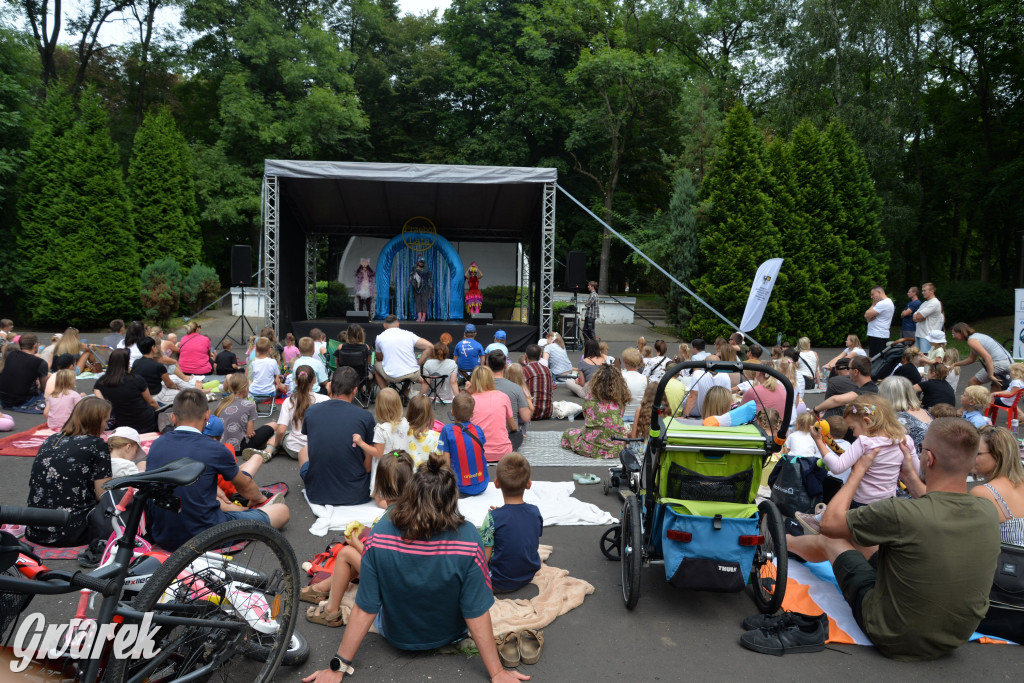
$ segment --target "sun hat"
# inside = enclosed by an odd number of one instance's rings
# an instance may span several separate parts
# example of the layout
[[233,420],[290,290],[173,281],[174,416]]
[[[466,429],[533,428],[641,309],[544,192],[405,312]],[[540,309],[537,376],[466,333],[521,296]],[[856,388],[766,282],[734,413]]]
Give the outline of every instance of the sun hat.
[[933,330],[926,335],[927,341],[932,344],[945,344],[947,341],[945,333],[939,330]]
[[134,428],[122,426],[117,428],[111,433],[110,437],[118,437],[127,439],[132,441],[141,447],[141,438],[139,432]]

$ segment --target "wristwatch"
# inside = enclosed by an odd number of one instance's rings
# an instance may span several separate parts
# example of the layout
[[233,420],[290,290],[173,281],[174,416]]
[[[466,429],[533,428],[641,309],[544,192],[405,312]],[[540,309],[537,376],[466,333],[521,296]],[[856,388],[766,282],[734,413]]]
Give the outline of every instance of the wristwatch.
[[351,665],[352,661],[344,658],[339,655],[335,655],[329,662],[329,669],[333,671],[340,671],[348,675],[354,675],[354,669]]

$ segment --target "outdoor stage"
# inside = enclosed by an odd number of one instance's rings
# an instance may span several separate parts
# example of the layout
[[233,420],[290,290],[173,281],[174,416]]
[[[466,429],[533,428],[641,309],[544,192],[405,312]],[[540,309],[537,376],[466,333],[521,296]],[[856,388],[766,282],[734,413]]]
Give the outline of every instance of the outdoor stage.
[[[492,343],[494,333],[500,329],[505,331],[507,336],[505,343],[510,351],[524,352],[527,345],[537,342],[540,336],[538,326],[508,321],[499,321],[489,323],[473,322],[477,329],[476,339],[485,347]],[[446,332],[450,334],[455,344],[463,338],[465,325],[471,320],[439,320],[420,323],[413,321],[400,321],[400,327],[434,343],[440,340],[441,335]],[[292,322],[292,331],[297,339],[309,335],[310,330],[317,327],[324,332],[329,339],[337,339],[340,332],[346,329],[350,323],[344,318],[320,318],[303,321]],[[384,329],[381,320],[375,320],[368,323],[364,322],[359,323],[366,333],[366,341],[372,347],[376,338]]]

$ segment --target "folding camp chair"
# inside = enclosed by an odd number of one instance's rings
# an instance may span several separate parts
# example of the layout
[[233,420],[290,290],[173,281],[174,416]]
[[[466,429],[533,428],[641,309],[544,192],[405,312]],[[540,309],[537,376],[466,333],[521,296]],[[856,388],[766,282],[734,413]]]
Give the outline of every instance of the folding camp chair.
[[86,344],[87,348],[92,352],[97,361],[101,364],[104,369],[107,367],[110,355],[114,349],[108,346],[96,344]]
[[272,394],[270,395],[253,395],[252,398],[255,403],[258,417],[271,417],[273,414],[276,407],[276,396]]
[[326,366],[329,373],[332,375],[337,366],[337,359],[334,353],[341,347],[342,343],[337,340],[328,340],[327,345],[327,351]]
[[439,395],[439,391],[450,378],[447,376],[435,374],[423,375],[422,378],[427,386],[427,395],[431,402],[444,404],[445,400]]
[[369,365],[362,351],[338,351],[336,355],[332,351],[332,358],[338,367],[352,367],[360,377],[360,382],[354,399],[361,407],[366,408],[375,400],[377,385],[370,371]]

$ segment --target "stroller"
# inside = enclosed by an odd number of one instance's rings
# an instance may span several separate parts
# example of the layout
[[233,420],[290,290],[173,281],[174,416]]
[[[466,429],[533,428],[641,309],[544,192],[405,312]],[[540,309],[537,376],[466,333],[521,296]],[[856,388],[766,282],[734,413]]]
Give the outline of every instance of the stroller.
[[902,338],[887,342],[881,352],[870,358],[872,364],[871,377],[873,381],[877,382],[893,374],[899,364],[905,350],[914,344],[915,340],[911,338]]
[[[608,558],[620,560],[623,598],[627,609],[633,609],[639,600],[642,566],[663,563],[668,581],[676,587],[717,592],[739,592],[749,586],[755,604],[765,614],[779,610],[786,590],[787,554],[782,514],[771,500],[755,502],[763,468],[773,454],[781,449],[791,417],[794,388],[780,372],[758,364],[723,361],[689,361],[673,366],[659,382],[653,408],[650,436],[642,460],[627,446],[620,456],[622,468],[612,480],[623,500],[619,526],[609,529],[601,539],[601,549]],[[701,369],[710,372],[760,371],[775,377],[787,392],[786,407],[778,435],[768,435],[756,423],[730,427],[707,427],[693,421],[666,417],[662,408],[667,383],[685,369]]]

